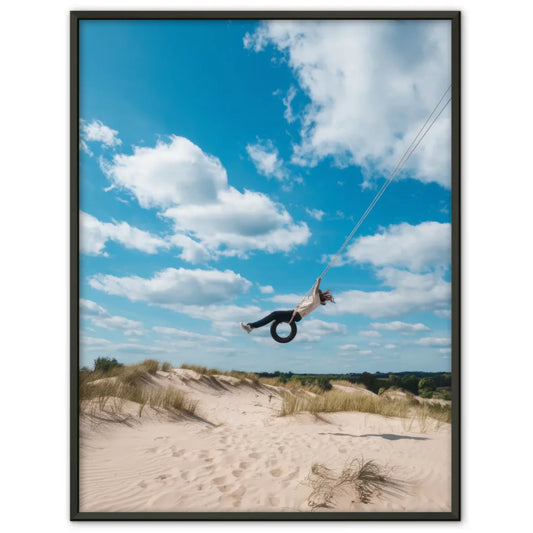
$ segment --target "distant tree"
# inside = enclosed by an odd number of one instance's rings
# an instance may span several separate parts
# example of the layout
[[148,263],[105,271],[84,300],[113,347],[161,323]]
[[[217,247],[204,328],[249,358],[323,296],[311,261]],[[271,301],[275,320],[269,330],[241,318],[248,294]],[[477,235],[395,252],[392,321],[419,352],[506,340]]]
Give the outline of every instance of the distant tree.
[[363,384],[364,384],[367,389],[375,393],[379,392],[379,387],[377,379],[373,374],[366,372],[365,372],[360,376],[358,381]]
[[437,384],[436,383],[435,379],[434,379],[430,377],[424,377],[426,378],[421,378],[418,383],[418,388],[420,392],[420,390],[431,391],[435,390]]
[[101,371],[99,372],[107,373],[111,370],[115,368],[121,367],[124,365],[120,363],[114,358],[100,357],[94,361],[94,368],[95,372]]
[[414,375],[410,375],[402,377],[400,385],[403,389],[413,393],[414,395],[418,394],[418,383],[419,379]]

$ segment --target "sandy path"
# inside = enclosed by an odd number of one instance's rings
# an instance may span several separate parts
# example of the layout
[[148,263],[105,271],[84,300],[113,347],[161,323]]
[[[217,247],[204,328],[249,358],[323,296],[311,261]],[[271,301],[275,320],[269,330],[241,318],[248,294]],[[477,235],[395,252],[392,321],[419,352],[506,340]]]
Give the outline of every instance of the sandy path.
[[360,413],[336,413],[317,417],[307,414],[285,417],[276,417],[281,401],[272,388],[259,389],[244,385],[232,386],[230,377],[216,386],[193,378],[188,374],[158,378],[162,384],[176,386],[199,400],[199,413],[205,420],[174,420],[159,416],[149,409],[132,425],[112,423],[93,424],[83,423],[80,456],[80,511],[310,511],[307,501],[311,489],[306,480],[314,462],[338,470],[350,460],[362,458],[393,467],[393,476],[410,482],[410,493],[399,497],[387,496],[367,504],[352,501],[349,497],[339,498],[334,511],[450,511],[450,426],[445,424],[420,434],[408,421]]

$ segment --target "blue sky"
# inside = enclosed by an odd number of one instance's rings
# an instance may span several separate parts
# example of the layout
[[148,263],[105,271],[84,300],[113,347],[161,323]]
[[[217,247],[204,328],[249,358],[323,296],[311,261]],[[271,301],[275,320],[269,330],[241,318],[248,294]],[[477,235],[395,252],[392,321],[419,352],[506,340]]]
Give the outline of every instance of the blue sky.
[[340,372],[424,370],[450,371],[450,221],[450,115],[447,109],[374,209],[321,285],[334,293],[337,302],[320,308],[300,323],[296,340],[283,346],[270,338],[268,327],[246,334],[238,321],[252,321],[275,309],[289,309],[297,304],[343,242],[450,82],[450,27],[448,21],[278,21],[80,21],[80,256],[81,364],[90,366],[97,356],[111,356],[127,364],[151,357],[177,365],[184,363],[253,371]]

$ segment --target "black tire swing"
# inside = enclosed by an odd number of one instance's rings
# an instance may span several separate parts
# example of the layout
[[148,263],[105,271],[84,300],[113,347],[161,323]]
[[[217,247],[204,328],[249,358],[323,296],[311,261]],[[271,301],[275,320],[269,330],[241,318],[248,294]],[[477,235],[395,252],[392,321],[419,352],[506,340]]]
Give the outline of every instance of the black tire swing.
[[297,327],[294,321],[290,323],[291,330],[289,334],[285,337],[280,336],[277,332],[277,327],[284,321],[276,320],[271,323],[270,331],[272,338],[279,343],[287,343],[293,340],[297,333]]

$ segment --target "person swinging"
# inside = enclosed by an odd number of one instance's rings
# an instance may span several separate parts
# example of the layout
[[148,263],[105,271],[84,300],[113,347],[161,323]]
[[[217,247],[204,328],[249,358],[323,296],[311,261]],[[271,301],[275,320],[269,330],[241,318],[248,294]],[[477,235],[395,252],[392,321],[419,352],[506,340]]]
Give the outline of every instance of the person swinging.
[[[261,319],[255,322],[246,323],[240,322],[241,327],[249,333],[254,329],[262,327],[272,322],[271,331],[272,336],[277,342],[284,343],[290,342],[295,336],[297,332],[296,322],[301,321],[304,317],[308,315],[320,305],[326,305],[327,302],[335,303],[329,289],[324,291],[320,289],[321,278],[318,277],[313,287],[310,295],[306,295],[300,303],[292,310],[278,310],[273,312]],[[291,333],[286,337],[282,337],[277,334],[277,326],[283,322],[288,323],[291,327]]]

